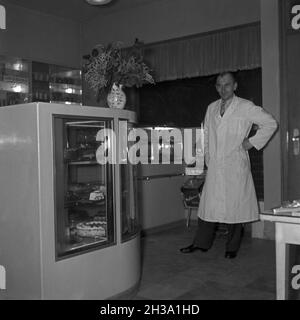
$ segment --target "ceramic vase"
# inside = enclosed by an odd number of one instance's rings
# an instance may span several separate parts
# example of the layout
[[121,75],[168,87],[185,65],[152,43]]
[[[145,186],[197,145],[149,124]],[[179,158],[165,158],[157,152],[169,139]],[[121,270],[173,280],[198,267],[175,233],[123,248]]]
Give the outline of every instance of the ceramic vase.
[[118,85],[114,83],[112,86],[111,91],[108,93],[107,98],[107,102],[109,107],[112,108],[124,109],[126,102],[126,95],[123,90],[123,85]]

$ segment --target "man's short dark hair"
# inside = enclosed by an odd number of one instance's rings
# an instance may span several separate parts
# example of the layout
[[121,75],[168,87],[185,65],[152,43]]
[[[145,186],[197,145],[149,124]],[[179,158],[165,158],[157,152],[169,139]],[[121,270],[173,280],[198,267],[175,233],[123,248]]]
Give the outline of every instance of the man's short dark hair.
[[236,83],[237,81],[235,73],[232,71],[225,71],[220,73],[219,73],[216,79],[216,81],[219,77],[223,77],[227,75],[230,75],[234,82]]

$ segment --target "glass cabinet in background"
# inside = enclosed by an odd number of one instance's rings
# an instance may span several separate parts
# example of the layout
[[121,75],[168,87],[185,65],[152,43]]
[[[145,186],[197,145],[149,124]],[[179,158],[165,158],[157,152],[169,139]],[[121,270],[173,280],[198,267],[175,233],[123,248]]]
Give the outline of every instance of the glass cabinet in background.
[[81,70],[77,69],[68,68],[54,65],[50,65],[49,69],[50,78],[49,89],[50,93],[50,97],[49,102],[52,103],[58,103],[71,104],[82,105],[82,87]]
[[1,55],[0,56],[0,107],[5,106],[19,104],[29,102],[30,84],[30,76],[31,72],[30,67],[31,65],[29,61],[23,59],[15,58],[11,58]]
[[112,128],[112,120],[83,117],[78,118],[74,117],[53,116],[54,129],[55,155],[55,162],[56,172],[55,177],[56,187],[55,191],[56,207],[56,243],[57,257],[63,257],[69,254],[101,246],[112,244],[115,240],[114,230],[113,187],[113,181],[112,177],[113,173],[111,164],[102,165],[97,162],[96,157],[97,150],[103,142],[97,142],[97,133],[102,129],[108,129]]
[[0,55],[0,107],[5,106],[20,104],[31,102],[46,102],[73,105],[82,105],[82,74],[80,69],[33,61]]
[[31,101],[36,102],[49,102],[50,97],[49,86],[49,64],[37,62],[32,62],[31,86]]
[[32,101],[36,101],[65,104],[70,105],[82,105],[82,93],[81,70],[77,69],[37,62],[32,62]]

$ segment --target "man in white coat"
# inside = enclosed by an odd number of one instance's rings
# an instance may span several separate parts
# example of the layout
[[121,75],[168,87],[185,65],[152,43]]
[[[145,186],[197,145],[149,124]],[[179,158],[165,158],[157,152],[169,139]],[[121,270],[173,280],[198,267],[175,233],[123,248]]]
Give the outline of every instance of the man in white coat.
[[[255,190],[251,172],[248,150],[254,147],[258,150],[264,147],[277,128],[277,123],[272,116],[260,107],[255,105],[250,101],[237,97],[234,93],[237,88],[237,83],[234,76],[231,72],[224,72],[217,77],[216,88],[221,98],[209,105],[205,116],[204,127],[205,155],[205,161],[208,168],[206,179],[202,192],[198,212],[198,228],[192,245],[179,250],[183,253],[190,253],[196,250],[206,251],[212,246],[217,223],[225,223],[228,228],[228,235],[225,254],[225,258],[235,258],[240,246],[244,223],[256,221],[259,217],[259,212]],[[254,136],[247,138],[253,124],[258,125],[258,130]]]

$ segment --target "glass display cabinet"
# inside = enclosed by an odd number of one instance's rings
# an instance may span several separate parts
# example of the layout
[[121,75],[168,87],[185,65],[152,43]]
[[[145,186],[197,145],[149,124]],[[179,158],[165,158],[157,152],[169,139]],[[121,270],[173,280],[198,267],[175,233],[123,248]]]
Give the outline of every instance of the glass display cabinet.
[[5,106],[29,102],[30,80],[30,62],[26,60],[17,58],[11,58],[1,55],[0,56],[0,106]]
[[38,62],[32,61],[32,101],[35,101],[66,104],[71,105],[73,104],[78,105],[82,105],[82,93],[81,70]]
[[[128,131],[133,129],[136,121],[136,115],[133,111],[81,106],[68,106],[60,104],[38,102],[0,108],[0,135],[2,139],[0,160],[1,176],[1,188],[0,197],[2,221],[0,225],[0,264],[5,267],[7,276],[7,290],[0,290],[0,299],[104,299],[120,297],[134,291],[138,285],[141,273],[140,246],[140,230],[136,197],[136,165],[116,162],[108,163],[100,161],[101,152],[117,154],[120,142],[120,134],[126,140],[126,134],[120,133],[119,128],[120,121],[128,123]],[[110,133],[103,139],[100,132]]]
[[82,85],[81,70],[77,69],[44,63],[0,55],[0,107],[4,106],[20,104],[31,102],[44,102],[57,103],[71,105],[82,105]]
[[81,74],[82,76],[81,70],[77,69],[68,68],[54,65],[49,65],[50,79],[49,87],[50,93],[50,103],[54,103],[73,104],[82,105],[82,83]]
[[49,86],[49,64],[32,61],[32,66],[31,87],[31,101],[34,102],[39,102],[37,101],[45,102],[49,102],[50,97]]

